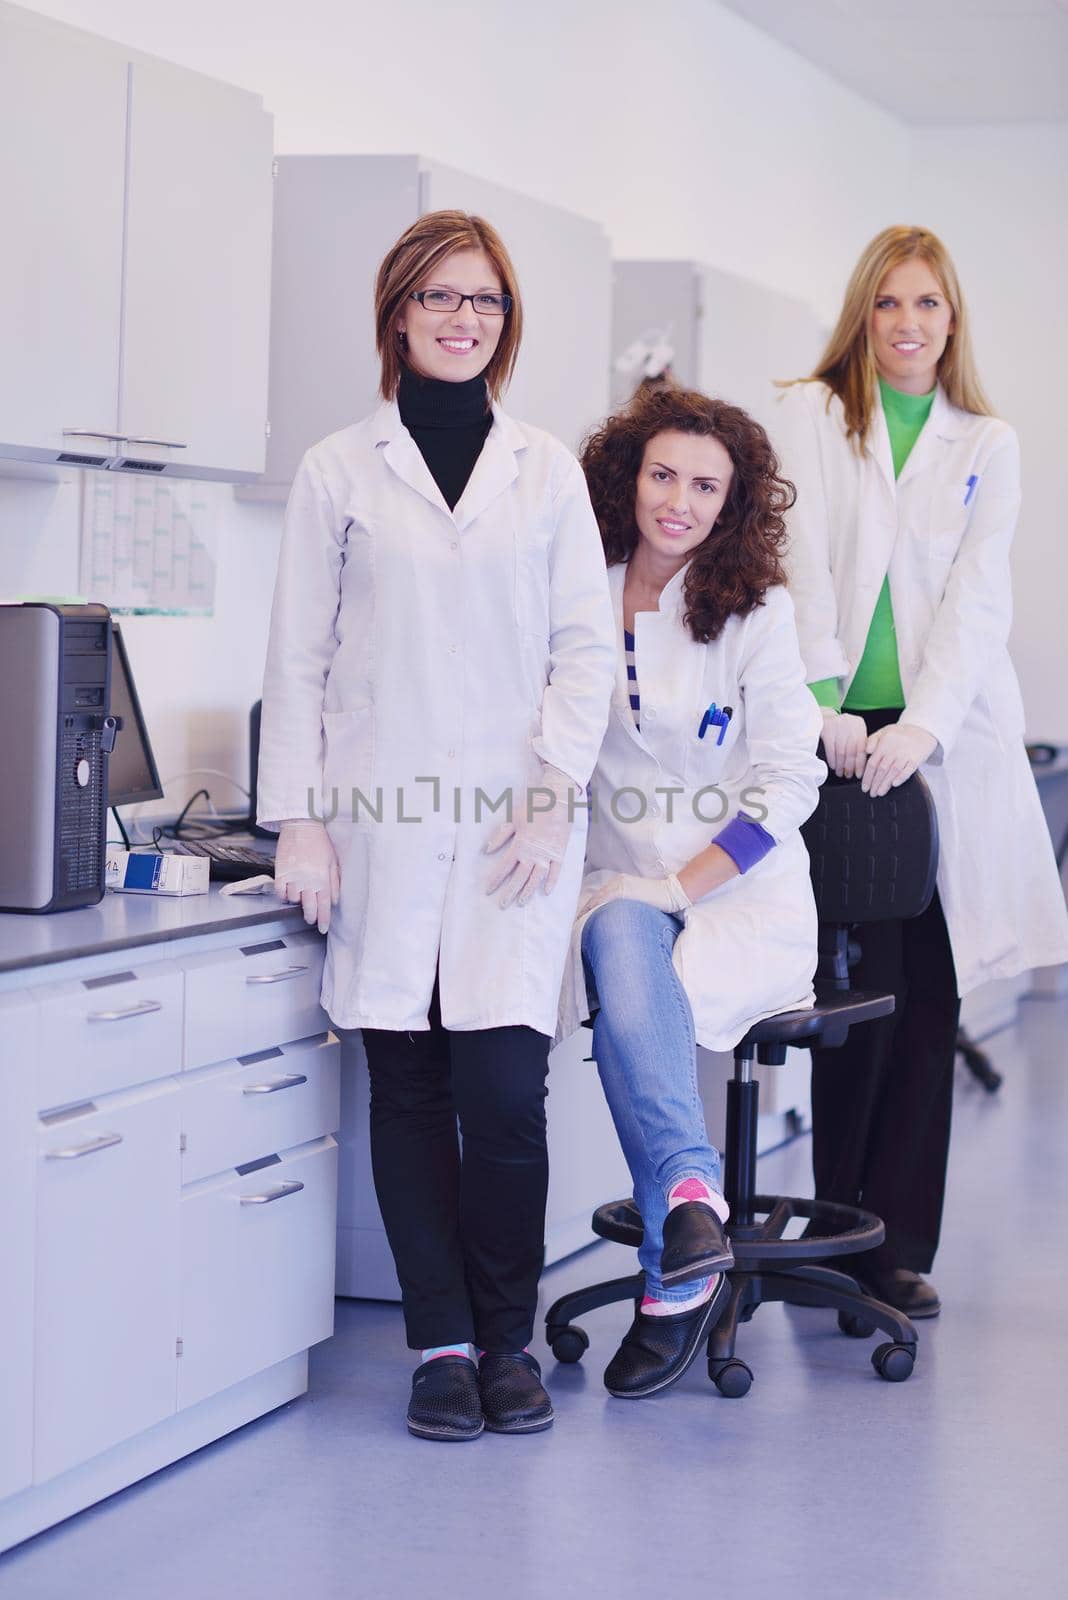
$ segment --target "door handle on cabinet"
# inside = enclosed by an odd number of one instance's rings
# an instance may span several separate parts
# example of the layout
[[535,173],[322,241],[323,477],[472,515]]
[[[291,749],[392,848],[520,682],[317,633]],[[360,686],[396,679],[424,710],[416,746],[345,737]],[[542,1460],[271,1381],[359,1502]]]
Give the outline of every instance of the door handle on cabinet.
[[188,448],[187,444],[183,442],[167,441],[145,437],[133,436],[121,436],[125,442],[131,445],[154,446],[178,450]]
[[83,428],[64,428],[61,433],[65,437],[81,437],[122,442],[127,442],[127,436],[115,432],[95,430]]
[[293,1180],[285,1182],[276,1188],[260,1194],[239,1196],[241,1206],[266,1204],[280,1200],[303,1190],[304,1182]]
[[45,1151],[45,1160],[70,1160],[77,1159],[119,1144],[123,1142],[122,1134],[111,1133],[102,1135],[81,1145]]
[[305,963],[300,965],[293,965],[277,973],[267,974],[251,975],[246,978],[246,983],[250,985],[260,985],[277,983],[295,977],[309,969]]
[[107,1022],[127,1019],[160,1011],[163,1009],[163,1003],[155,1000],[146,1000],[122,1009],[94,1012],[88,1014],[87,1020],[91,1022]]
[[288,1074],[263,1083],[244,1086],[242,1091],[244,1095],[259,1095],[272,1094],[276,1092],[304,1084],[308,1081],[306,1074]]

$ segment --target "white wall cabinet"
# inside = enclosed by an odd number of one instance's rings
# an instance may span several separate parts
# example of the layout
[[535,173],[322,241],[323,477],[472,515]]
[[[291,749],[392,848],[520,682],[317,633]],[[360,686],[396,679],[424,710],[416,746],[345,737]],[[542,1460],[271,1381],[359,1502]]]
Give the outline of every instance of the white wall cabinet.
[[304,452],[319,439],[367,415],[377,403],[379,372],[373,325],[373,287],[379,261],[401,232],[428,211],[456,207],[481,214],[498,228],[514,260],[524,301],[525,333],[514,381],[503,402],[515,417],[556,434],[572,448],[607,409],[611,307],[610,243],[599,223],[413,155],[279,156],[274,211],[269,413],[271,430],[264,484],[241,492],[253,498],[284,498]]
[[241,481],[262,473],[265,455],[272,187],[272,124],[256,96],[0,2],[0,185],[5,198],[5,247],[0,265],[0,340],[6,365],[0,407],[0,456],[33,461],[79,460],[86,465],[129,466],[146,472]]

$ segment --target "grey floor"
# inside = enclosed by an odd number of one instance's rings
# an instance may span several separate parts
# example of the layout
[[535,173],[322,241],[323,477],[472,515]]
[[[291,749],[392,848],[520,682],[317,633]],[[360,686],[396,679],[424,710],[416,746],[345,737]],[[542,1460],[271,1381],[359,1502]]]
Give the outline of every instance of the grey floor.
[[[528,1438],[491,1437],[451,1448],[410,1440],[402,1426],[408,1375],[396,1307],[339,1301],[336,1337],[314,1353],[309,1395],[0,1558],[2,1600],[188,1600],[198,1596],[370,1600],[383,1596],[646,1597],[672,1592],[763,1597],[862,1596],[869,1600],[1064,1594],[1068,1533],[1065,1230],[1068,1001],[1027,1001],[1019,1023],[987,1046],[1007,1079],[998,1097],[988,1097],[959,1069],[951,1185],[937,1283],[947,1307],[938,1323],[924,1325],[916,1373],[902,1386],[879,1381],[867,1361],[871,1345],[843,1339],[829,1314],[767,1306],[744,1331],[740,1350],[757,1375],[748,1398],[728,1402],[710,1387],[701,1361],[666,1395],[635,1403],[609,1399],[599,1377],[627,1315],[621,1306],[585,1318],[593,1346],[580,1367],[546,1365],[559,1419],[551,1433]],[[545,1275],[545,1303],[566,1288],[631,1269],[632,1255],[621,1247],[600,1244]],[[763,1160],[761,1187],[809,1193],[807,1139]]]

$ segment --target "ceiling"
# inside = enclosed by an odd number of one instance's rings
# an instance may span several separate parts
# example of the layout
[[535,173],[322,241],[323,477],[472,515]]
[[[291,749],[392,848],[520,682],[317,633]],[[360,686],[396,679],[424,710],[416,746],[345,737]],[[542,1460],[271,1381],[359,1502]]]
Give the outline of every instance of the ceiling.
[[853,90],[907,122],[949,124],[1068,120],[1068,0],[721,0],[729,8],[804,57]]

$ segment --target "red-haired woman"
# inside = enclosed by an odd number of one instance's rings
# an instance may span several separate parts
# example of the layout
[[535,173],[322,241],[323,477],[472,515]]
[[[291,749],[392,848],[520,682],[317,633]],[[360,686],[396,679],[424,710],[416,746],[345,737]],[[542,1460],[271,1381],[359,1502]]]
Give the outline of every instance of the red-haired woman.
[[586,785],[606,723],[614,649],[603,556],[582,473],[572,455],[551,436],[508,418],[497,403],[520,348],[521,308],[514,268],[497,233],[482,219],[450,210],[421,217],[387,253],[376,279],[376,324],[383,402],[373,416],[322,441],[303,458],[287,509],[264,689],[258,816],[281,828],[275,880],[329,934],[322,1001],[338,1031],[362,1029],[371,1083],[371,1147],[376,1190],[400,1281],[409,1346],[421,1352],[408,1412],[409,1430],[424,1438],[464,1441],[483,1431],[527,1433],[550,1426],[554,1415],[529,1344],[542,1262],[547,1173],[544,1100],[548,1052],[582,870],[584,827],[567,794]]
[[588,1014],[587,981],[596,994],[594,1053],[644,1222],[645,1297],[604,1378],[610,1393],[634,1399],[663,1389],[686,1371],[721,1306],[731,1260],[717,1152],[709,1145],[696,1081],[696,1045],[727,1050],[762,1016],[813,1002],[817,920],[800,826],[814,809],[824,769],[815,754],[820,717],[808,692],[779,557],[791,493],[763,429],[738,408],[674,386],[641,394],[589,439],[582,459],[608,562],[620,654],[612,712],[594,774],[586,873],[561,1012],[561,1032],[568,1033]]

